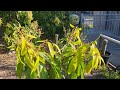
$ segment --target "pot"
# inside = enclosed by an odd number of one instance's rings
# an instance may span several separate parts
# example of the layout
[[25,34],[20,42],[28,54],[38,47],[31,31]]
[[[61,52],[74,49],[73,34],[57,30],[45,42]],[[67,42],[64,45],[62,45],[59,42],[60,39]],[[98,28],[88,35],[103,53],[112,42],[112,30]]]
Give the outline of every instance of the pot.
[[[106,64],[107,64],[109,59],[112,54],[110,52],[106,51],[105,54],[106,55],[101,55],[105,63]],[[102,64],[103,64],[103,63],[102,62]]]

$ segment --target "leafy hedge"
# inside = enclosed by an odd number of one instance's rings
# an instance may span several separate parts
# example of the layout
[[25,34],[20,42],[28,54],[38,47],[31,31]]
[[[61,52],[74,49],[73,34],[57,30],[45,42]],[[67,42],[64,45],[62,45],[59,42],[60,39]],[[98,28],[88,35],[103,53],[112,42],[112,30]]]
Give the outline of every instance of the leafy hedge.
[[43,33],[44,31],[44,36],[46,36],[46,38],[53,39],[54,39],[54,34],[57,34],[55,33],[59,34],[60,38],[63,37],[64,34],[63,27],[68,27],[69,23],[69,21],[68,14],[69,16],[68,12],[62,11],[33,11],[33,15],[34,19],[38,21],[39,24],[42,28]]

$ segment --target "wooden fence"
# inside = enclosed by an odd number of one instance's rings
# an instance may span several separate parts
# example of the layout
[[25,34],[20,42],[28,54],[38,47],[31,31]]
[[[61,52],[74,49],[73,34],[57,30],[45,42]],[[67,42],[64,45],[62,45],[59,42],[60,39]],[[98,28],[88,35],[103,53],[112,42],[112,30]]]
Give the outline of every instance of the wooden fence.
[[95,31],[107,31],[112,33],[118,36],[120,36],[120,14],[81,14],[81,21],[84,29],[86,29],[86,26],[88,29],[88,27],[94,30]]

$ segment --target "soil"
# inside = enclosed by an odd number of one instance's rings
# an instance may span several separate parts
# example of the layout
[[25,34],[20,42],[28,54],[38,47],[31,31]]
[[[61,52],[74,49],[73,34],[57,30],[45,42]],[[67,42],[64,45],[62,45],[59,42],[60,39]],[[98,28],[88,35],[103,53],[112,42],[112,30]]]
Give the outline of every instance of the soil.
[[17,78],[15,68],[16,64],[15,61],[16,63],[15,59],[16,61],[15,53],[11,52],[7,53],[0,53],[0,79],[16,79]]
[[0,79],[17,79],[15,67],[16,67],[16,59],[15,52],[7,52],[4,48],[4,42],[3,44],[2,40],[0,40]]
[[104,77],[103,76],[99,70],[95,70],[97,71],[92,71],[92,73],[88,75],[86,73],[85,75],[85,79],[107,79]]

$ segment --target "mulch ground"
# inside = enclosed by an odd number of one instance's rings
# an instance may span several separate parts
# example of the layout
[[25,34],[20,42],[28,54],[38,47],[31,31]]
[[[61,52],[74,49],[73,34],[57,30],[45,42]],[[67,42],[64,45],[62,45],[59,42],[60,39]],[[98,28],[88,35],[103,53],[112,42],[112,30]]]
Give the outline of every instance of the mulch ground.
[[16,69],[15,71],[16,67],[15,69],[16,65],[16,60],[15,53],[0,53],[0,79],[17,79],[16,73]]

